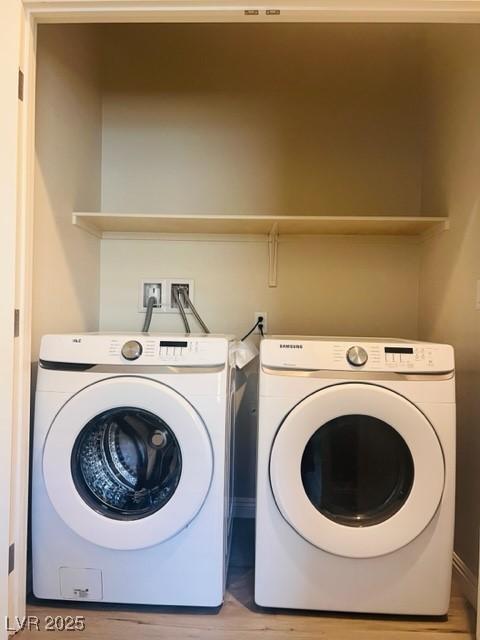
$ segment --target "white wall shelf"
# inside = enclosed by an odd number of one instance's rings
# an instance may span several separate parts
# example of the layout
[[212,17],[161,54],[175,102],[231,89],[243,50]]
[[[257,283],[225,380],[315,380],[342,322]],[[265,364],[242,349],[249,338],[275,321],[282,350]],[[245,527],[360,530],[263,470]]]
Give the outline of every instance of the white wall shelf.
[[73,224],[100,238],[141,237],[173,235],[178,238],[178,234],[201,235],[240,235],[245,236],[260,235],[265,236],[269,247],[269,286],[276,287],[277,281],[278,237],[283,235],[364,235],[405,236],[424,236],[433,232],[448,229],[448,218],[443,217],[371,216],[279,216],[257,215],[176,215],[154,214],[126,214],[73,212]]
[[443,217],[353,216],[279,216],[257,215],[189,215],[92,213],[74,212],[72,223],[100,237],[112,237],[111,234],[139,233],[198,234],[269,234],[276,229],[277,235],[367,235],[418,236],[430,231],[448,228],[448,219]]

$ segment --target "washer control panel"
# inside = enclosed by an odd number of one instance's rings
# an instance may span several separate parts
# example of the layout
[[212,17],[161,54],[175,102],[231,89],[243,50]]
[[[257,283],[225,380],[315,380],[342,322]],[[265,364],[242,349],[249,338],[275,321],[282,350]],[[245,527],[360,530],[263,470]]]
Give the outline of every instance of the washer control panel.
[[105,365],[112,364],[116,365],[171,366],[214,366],[224,364],[228,361],[229,345],[232,339],[228,336],[172,336],[136,334],[79,334],[77,335],[48,335],[43,337],[41,346],[40,359],[44,361],[78,364]]
[[109,353],[113,355],[120,355],[127,361],[138,361],[142,355],[142,364],[167,364],[188,366],[192,364],[204,364],[214,357],[217,350],[214,342],[192,338],[184,339],[156,338],[146,337],[138,340],[130,340],[122,344],[121,340],[113,338],[110,343]]
[[393,372],[398,373],[445,373],[454,371],[454,349],[448,345],[421,342],[393,341],[384,342],[369,338],[334,338],[268,337],[261,342],[261,365],[276,368],[312,370]]

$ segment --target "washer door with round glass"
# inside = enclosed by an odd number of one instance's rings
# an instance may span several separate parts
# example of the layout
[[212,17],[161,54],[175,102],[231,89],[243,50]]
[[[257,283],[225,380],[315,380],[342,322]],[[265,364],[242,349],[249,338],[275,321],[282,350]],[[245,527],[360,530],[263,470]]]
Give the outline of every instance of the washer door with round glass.
[[81,537],[101,546],[116,549],[139,549],[165,541],[186,527],[199,512],[208,494],[213,474],[213,457],[210,439],[204,423],[193,407],[181,396],[170,388],[154,380],[132,376],[121,376],[102,380],[83,389],[65,404],[54,419],[46,439],[43,457],[43,473],[48,494],[61,519]]
[[332,386],[311,395],[297,405],[286,417],[280,426],[273,444],[270,461],[270,479],[275,501],[284,518],[304,539],[323,550],[343,557],[366,558],[384,555],[399,549],[414,540],[427,526],[435,515],[442,497],[445,478],[444,458],[439,440],[431,424],[422,412],[402,396],[380,386],[358,383],[348,383]]

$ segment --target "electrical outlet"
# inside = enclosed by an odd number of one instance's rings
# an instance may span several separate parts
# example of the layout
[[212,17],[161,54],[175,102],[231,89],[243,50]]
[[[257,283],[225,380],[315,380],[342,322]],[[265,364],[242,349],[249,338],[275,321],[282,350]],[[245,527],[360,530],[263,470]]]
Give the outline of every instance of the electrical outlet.
[[166,281],[158,278],[146,278],[141,280],[139,285],[138,300],[138,309],[139,313],[145,313],[147,307],[148,301],[150,297],[155,297],[156,301],[153,310],[154,313],[161,313],[165,308],[166,286]]
[[[166,281],[168,300],[168,306],[167,311],[171,313],[178,313],[178,308],[174,293],[175,288],[178,291],[182,289],[185,289],[190,299],[194,304],[194,280],[183,278],[171,278]],[[179,297],[187,313],[191,313],[188,303],[181,297]]]
[[[267,317],[268,315],[266,311],[258,311],[254,312],[254,323],[257,323],[260,317],[264,318],[263,319],[263,330],[264,334],[268,334],[267,327],[268,327],[267,322]],[[255,332],[256,334],[260,333],[259,329],[257,328]]]

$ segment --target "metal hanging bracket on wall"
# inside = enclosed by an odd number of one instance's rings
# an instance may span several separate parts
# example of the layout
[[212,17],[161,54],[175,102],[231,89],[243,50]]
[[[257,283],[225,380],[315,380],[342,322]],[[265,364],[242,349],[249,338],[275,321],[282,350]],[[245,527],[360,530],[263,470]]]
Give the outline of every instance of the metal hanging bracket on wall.
[[270,287],[277,287],[278,283],[278,277],[277,273],[278,267],[278,225],[279,224],[275,223],[272,228],[269,234],[268,239],[268,256],[269,262],[268,285]]

